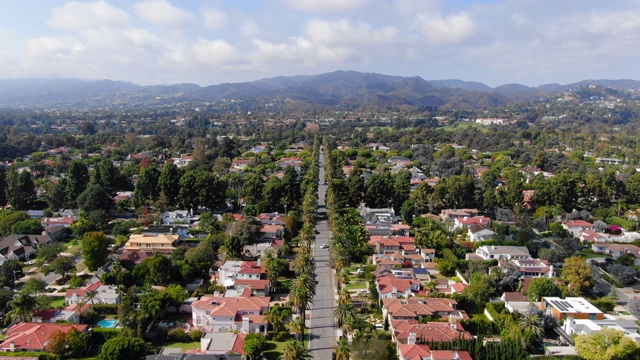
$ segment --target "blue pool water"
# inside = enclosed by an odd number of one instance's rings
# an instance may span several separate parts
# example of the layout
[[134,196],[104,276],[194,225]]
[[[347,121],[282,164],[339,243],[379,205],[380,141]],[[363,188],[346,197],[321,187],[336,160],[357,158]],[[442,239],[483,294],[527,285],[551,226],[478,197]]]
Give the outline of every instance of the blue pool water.
[[96,324],[103,328],[114,328],[118,325],[119,321],[119,320],[108,319],[105,319],[101,320]]

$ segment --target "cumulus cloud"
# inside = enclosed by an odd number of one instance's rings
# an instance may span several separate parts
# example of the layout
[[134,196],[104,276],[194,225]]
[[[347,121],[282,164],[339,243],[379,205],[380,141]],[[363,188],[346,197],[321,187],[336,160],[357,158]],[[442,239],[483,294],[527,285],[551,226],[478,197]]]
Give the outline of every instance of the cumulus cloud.
[[225,27],[228,21],[227,16],[222,10],[215,8],[209,7],[205,7],[202,11],[203,20],[206,27],[213,29],[217,29]]
[[200,39],[191,45],[190,52],[193,56],[195,60],[202,64],[213,66],[232,67],[240,61],[240,53],[236,48],[224,40],[217,39],[217,40]]
[[147,0],[133,5],[137,15],[143,20],[155,25],[162,26],[176,26],[181,27],[190,23],[194,18],[193,14],[181,8],[175,6],[170,2],[166,0]]
[[86,49],[84,45],[72,38],[68,37],[41,37],[39,38],[32,39],[27,42],[27,52],[29,56],[36,58],[70,59],[75,58],[78,54]]
[[106,2],[102,1],[83,3],[72,1],[60,7],[54,8],[51,16],[48,21],[49,26],[58,29],[62,29],[71,30],[100,27],[125,26],[131,23],[132,19],[129,13],[122,9],[114,7]]
[[584,24],[585,28],[588,32],[599,34],[607,34],[618,35],[627,34],[631,32],[636,32],[640,27],[640,13],[633,11],[619,12],[621,11],[592,11]]
[[476,25],[472,17],[469,13],[461,13],[445,15],[438,13],[421,13],[417,15],[415,24],[432,43],[440,45],[447,45],[459,43],[467,39],[475,33]]
[[362,21],[356,23],[346,20],[333,21],[319,20],[313,20],[307,25],[306,32],[314,44],[327,46],[342,45],[351,45],[380,44],[392,42],[397,40],[399,31],[394,27],[388,26],[378,29],[374,29],[368,24]]
[[341,12],[362,9],[370,4],[370,0],[283,0],[285,6],[299,10],[309,12]]

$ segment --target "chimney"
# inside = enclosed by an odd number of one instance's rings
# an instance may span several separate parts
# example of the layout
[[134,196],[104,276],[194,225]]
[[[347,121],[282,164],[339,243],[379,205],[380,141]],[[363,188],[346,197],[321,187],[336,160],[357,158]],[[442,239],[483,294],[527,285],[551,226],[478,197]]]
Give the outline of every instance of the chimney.
[[415,332],[410,332],[409,336],[407,340],[407,344],[410,345],[414,345],[416,343],[416,339],[417,335]]
[[241,332],[244,333],[249,333],[249,318],[243,317],[242,320],[242,325]]
[[15,342],[11,341],[13,342],[10,342],[9,347],[10,351],[15,351]]
[[396,286],[393,286],[392,292],[395,293],[397,293],[398,290]]

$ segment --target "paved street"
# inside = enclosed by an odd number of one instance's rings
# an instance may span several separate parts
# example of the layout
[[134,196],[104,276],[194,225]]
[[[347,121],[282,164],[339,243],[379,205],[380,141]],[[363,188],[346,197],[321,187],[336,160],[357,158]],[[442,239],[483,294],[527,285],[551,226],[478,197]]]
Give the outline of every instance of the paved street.
[[337,342],[335,320],[333,313],[335,306],[335,291],[332,270],[329,265],[329,254],[328,249],[321,249],[321,244],[329,244],[330,234],[326,216],[325,197],[327,187],[324,183],[324,178],[325,177],[323,152],[321,147],[320,156],[319,182],[318,193],[318,221],[316,225],[316,239],[313,250],[316,263],[316,279],[318,282],[313,304],[310,311],[310,319],[308,323],[309,329],[309,348],[312,356],[317,360],[331,359],[332,352]]

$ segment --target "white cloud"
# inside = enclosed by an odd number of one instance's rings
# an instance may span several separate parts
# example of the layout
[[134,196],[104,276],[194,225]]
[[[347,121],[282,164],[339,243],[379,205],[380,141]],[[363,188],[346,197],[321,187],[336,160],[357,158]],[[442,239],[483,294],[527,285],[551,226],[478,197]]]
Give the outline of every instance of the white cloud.
[[619,35],[628,34],[632,32],[636,32],[640,27],[640,13],[633,11],[620,12],[606,11],[592,11],[589,17],[588,21],[584,22],[584,26],[587,31],[598,34],[606,34]]
[[39,38],[32,39],[27,42],[27,53],[31,58],[53,59],[51,58],[60,59],[71,59],[76,58],[78,54],[86,50],[84,45],[72,38],[68,37],[41,37]]
[[230,68],[238,64],[241,57],[239,52],[235,47],[223,40],[219,40],[198,39],[190,48],[190,52],[193,56],[195,60],[202,64],[221,67]]
[[248,19],[240,26],[240,31],[243,35],[247,37],[251,37],[255,36],[258,32],[259,27],[258,26],[256,22],[252,19]]
[[60,7],[52,9],[52,14],[47,23],[53,28],[70,30],[100,27],[110,27],[125,26],[131,23],[131,16],[124,10],[114,7],[103,1],[83,3],[72,1]]
[[173,26],[182,27],[187,25],[194,20],[193,14],[181,8],[175,6],[166,0],[145,0],[145,1],[135,4],[134,8],[138,16],[145,21],[158,26]]
[[209,7],[205,7],[202,11],[202,13],[204,24],[207,28],[215,29],[219,29],[225,27],[228,21],[227,15],[222,10],[215,8]]
[[352,45],[357,46],[361,45],[382,44],[392,42],[397,40],[399,31],[395,28],[390,26],[378,29],[374,29],[367,23],[360,21],[356,23],[346,20],[334,21],[316,20],[312,20],[307,26],[306,32],[313,43],[326,46],[343,45]]
[[449,45],[459,43],[467,39],[474,34],[477,27],[472,17],[469,13],[460,13],[443,16],[439,13],[419,13],[416,18],[415,27],[421,30],[426,37],[433,43],[439,45]]
[[308,12],[341,12],[362,9],[370,4],[370,0],[284,0],[285,6],[291,8]]

